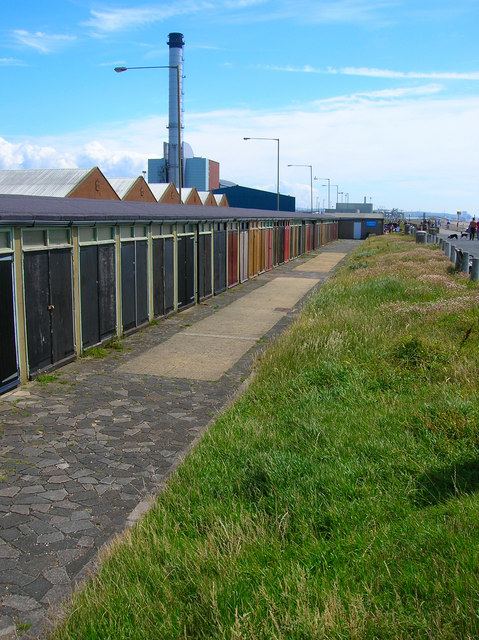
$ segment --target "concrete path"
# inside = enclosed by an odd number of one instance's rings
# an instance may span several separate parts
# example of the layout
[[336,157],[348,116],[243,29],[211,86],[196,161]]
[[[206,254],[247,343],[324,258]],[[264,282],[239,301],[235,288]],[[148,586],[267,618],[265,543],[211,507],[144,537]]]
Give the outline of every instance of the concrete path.
[[277,277],[258,289],[245,295],[221,310],[198,322],[192,327],[184,329],[164,342],[119,367],[121,372],[201,380],[217,380],[229,369],[264,335],[314,286],[318,283],[317,279]]
[[207,301],[123,339],[120,349],[101,359],[82,359],[58,370],[54,381],[28,384],[0,398],[0,640],[20,637],[41,638],[51,607],[58,604],[93,566],[99,548],[147,510],[152,495],[156,494],[209,424],[240,389],[251,372],[255,358],[266,339],[279,333],[291,322],[305,297],[321,284],[341,260],[359,245],[360,241],[337,241],[326,247],[262,275]]

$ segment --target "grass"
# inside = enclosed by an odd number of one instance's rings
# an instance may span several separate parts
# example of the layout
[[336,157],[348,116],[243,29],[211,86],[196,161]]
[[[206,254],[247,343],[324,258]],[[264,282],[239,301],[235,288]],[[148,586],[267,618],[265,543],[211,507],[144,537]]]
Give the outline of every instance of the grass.
[[82,357],[87,358],[100,359],[104,358],[113,352],[117,351],[123,351],[124,347],[123,343],[116,337],[111,339],[104,343],[100,346],[91,347],[87,349],[82,353]]
[[52,638],[56,640],[206,638],[239,640],[462,639],[479,637],[479,499],[478,429],[479,331],[479,288],[461,273],[448,273],[448,262],[434,247],[418,247],[406,236],[370,238],[337,276],[324,285],[295,323],[261,356],[255,380],[244,395],[216,422],[173,477],[153,508],[135,527],[103,553],[98,573],[74,598]]
[[41,386],[45,386],[50,383],[58,381],[60,377],[58,373],[54,372],[52,373],[40,374],[35,378],[35,382],[39,384]]

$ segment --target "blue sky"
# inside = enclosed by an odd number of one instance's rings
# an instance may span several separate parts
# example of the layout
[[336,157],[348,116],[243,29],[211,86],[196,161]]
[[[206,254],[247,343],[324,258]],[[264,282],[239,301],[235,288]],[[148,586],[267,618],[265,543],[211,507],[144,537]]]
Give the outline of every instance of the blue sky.
[[350,202],[367,200],[380,207],[453,213],[459,210],[479,214],[479,50],[477,43],[479,0],[196,0],[143,2],[99,0],[19,0],[1,5],[0,69],[2,92],[0,103],[0,168],[100,167],[107,177],[136,176],[146,169],[147,158],[162,156],[162,142],[167,139],[168,71],[154,70],[114,74],[115,65],[148,66],[168,64],[168,33],[184,33],[184,138],[198,155],[220,161],[220,177],[253,187],[276,190],[276,144],[268,141],[243,141],[244,136],[280,138],[281,192],[296,196],[298,206],[310,206],[310,169],[287,164],[313,165],[314,206],[327,204],[326,177],[331,179],[330,202],[347,198]]

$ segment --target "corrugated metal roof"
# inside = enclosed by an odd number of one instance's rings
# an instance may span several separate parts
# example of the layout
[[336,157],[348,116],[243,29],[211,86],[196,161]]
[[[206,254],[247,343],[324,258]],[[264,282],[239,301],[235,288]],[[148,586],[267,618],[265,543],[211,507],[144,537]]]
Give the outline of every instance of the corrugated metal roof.
[[194,187],[190,188],[182,188],[181,191],[181,198],[184,203],[190,196],[193,191]]
[[0,194],[30,195],[41,196],[66,197],[93,169],[30,169],[28,170],[0,170]]
[[155,197],[157,201],[162,197],[170,185],[170,183],[148,183],[148,185]]
[[115,191],[121,200],[125,196],[126,196],[133,186],[138,179],[138,176],[133,178],[112,178],[108,180],[110,184]]

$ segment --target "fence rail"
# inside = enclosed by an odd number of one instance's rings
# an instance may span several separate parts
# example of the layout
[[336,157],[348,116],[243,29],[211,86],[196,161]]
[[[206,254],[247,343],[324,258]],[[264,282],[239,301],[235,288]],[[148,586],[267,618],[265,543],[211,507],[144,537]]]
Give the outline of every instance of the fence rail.
[[[437,233],[430,233],[426,231],[421,231],[414,228],[409,228],[405,233],[411,233],[416,239],[416,243],[421,244],[438,244],[445,254],[455,266],[458,271],[462,271],[466,273],[470,276],[471,281],[479,281],[479,256],[477,258],[471,253],[457,247],[452,243],[445,239],[440,237]],[[479,254],[479,246],[478,253]]]

